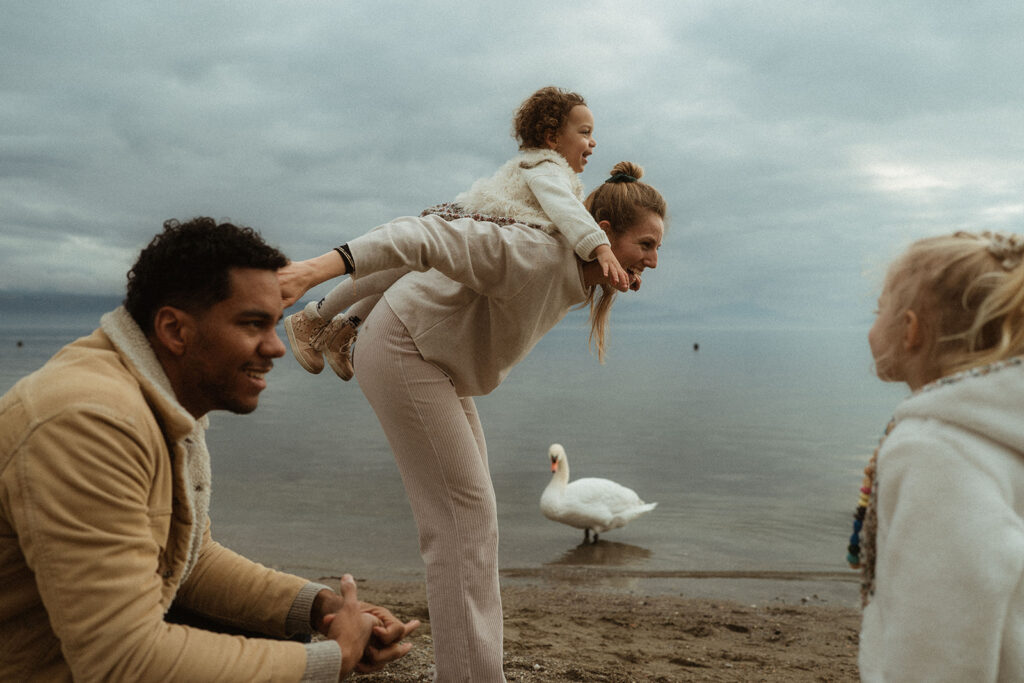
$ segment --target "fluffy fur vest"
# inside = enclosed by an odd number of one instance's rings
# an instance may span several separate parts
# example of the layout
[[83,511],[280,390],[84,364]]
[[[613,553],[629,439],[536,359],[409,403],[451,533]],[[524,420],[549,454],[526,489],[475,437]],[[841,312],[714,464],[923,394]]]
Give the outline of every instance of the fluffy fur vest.
[[527,184],[525,170],[539,169],[541,165],[552,168],[550,172],[563,174],[567,179],[574,194],[578,199],[583,200],[583,186],[578,176],[558,152],[547,149],[530,149],[509,160],[490,177],[477,180],[469,190],[458,195],[454,201],[467,212],[491,216],[510,217],[521,223],[532,224],[549,230],[555,227],[543,210]]

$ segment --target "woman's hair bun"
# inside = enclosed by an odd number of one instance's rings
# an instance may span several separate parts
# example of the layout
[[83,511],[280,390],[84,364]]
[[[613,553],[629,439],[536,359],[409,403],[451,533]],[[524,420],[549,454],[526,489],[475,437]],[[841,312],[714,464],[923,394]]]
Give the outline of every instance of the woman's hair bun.
[[643,168],[633,162],[623,161],[616,164],[610,173],[610,176],[614,176],[618,174],[624,174],[640,180],[643,175]]

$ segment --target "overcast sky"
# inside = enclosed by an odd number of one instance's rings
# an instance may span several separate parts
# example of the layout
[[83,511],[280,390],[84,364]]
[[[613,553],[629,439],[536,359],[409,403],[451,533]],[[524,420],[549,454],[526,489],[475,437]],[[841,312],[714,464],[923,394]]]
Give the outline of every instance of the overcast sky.
[[34,0],[4,3],[0,44],[0,292],[122,293],[127,268],[165,219],[209,215],[253,226],[293,258],[308,258],[391,218],[452,198],[476,178],[489,174],[516,151],[509,124],[517,105],[536,88],[553,84],[583,93],[595,115],[597,148],[582,178],[589,191],[621,159],[637,161],[670,204],[670,226],[659,266],[630,301],[632,313],[699,324],[866,326],[884,265],[912,238],[961,229],[1024,230],[1024,8],[1012,2],[798,2],[794,1],[540,2],[311,2],[271,0],[182,3]]

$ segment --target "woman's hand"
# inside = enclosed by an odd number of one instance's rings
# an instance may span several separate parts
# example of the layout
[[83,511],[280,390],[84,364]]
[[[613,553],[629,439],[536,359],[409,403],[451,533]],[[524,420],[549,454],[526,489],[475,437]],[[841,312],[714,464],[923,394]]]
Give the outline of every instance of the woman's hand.
[[277,271],[278,278],[281,291],[282,305],[286,309],[294,303],[311,288],[309,284],[310,272],[306,261],[289,262],[289,263]]
[[283,307],[287,308],[293,304],[310,289],[330,279],[347,273],[345,263],[337,251],[333,250],[320,256],[300,261],[292,261],[277,271],[280,287]]

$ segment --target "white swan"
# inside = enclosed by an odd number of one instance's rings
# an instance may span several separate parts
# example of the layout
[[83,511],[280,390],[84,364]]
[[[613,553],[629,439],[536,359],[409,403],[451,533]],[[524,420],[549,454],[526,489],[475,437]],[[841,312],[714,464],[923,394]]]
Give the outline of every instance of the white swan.
[[597,542],[598,534],[623,526],[637,517],[654,509],[658,503],[646,503],[632,490],[608,479],[594,478],[584,478],[569,483],[569,468],[564,448],[559,444],[551,444],[549,454],[553,476],[541,497],[540,509],[548,519],[586,530],[584,542],[589,541],[591,530],[594,534],[593,541]]

